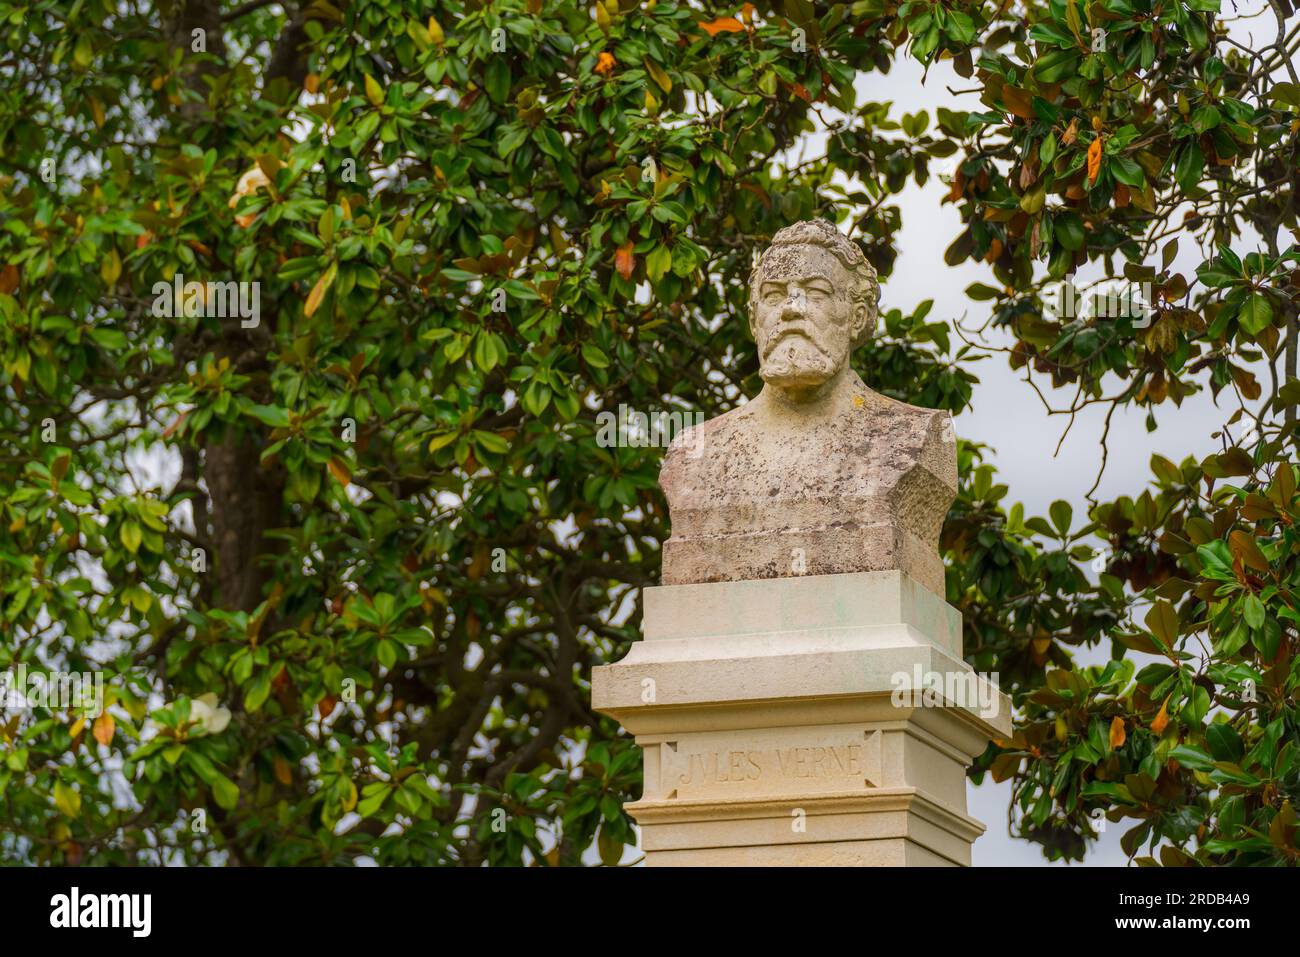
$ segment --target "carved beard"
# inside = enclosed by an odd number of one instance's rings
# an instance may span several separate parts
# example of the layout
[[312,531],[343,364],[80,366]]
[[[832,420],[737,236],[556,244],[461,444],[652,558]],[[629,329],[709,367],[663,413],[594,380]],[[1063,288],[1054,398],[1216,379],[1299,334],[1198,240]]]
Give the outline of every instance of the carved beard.
[[803,387],[819,385],[834,376],[837,365],[831,354],[812,337],[790,332],[781,336],[779,330],[770,341],[764,353],[760,373],[764,381],[779,387]]

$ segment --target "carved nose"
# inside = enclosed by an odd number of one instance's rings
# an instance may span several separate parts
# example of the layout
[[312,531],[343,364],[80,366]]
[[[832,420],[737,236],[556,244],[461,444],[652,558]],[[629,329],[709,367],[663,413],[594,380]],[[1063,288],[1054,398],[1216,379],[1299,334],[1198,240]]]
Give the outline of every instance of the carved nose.
[[793,290],[784,302],[781,315],[782,319],[797,319],[803,317],[806,309],[806,298],[802,290]]

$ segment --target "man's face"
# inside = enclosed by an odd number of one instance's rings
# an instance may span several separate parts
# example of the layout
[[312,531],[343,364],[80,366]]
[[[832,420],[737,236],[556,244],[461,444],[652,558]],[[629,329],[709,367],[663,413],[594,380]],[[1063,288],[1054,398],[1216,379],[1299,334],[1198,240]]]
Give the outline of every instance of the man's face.
[[835,376],[846,364],[853,338],[865,320],[865,306],[855,306],[850,296],[853,278],[830,251],[816,245],[779,247],[765,259],[755,289],[751,290],[752,328],[760,358],[761,376],[767,382],[782,389],[805,390],[819,386]]

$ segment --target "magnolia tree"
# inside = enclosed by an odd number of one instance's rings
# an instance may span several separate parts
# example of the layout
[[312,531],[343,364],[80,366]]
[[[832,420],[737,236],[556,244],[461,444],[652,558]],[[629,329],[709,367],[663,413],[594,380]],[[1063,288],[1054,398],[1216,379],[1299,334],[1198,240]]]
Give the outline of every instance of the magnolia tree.
[[[1105,819],[1139,863],[1295,864],[1300,773],[1296,435],[1296,197],[1300,91],[1288,0],[1268,0],[1246,46],[1229,36],[1217,0],[685,3],[402,0],[283,2],[44,0],[0,9],[0,663],[10,687],[0,719],[0,859],[46,863],[547,864],[632,860],[633,831],[620,806],[639,792],[639,751],[588,701],[591,666],[620,657],[639,633],[641,588],[655,583],[668,516],[656,480],[662,450],[649,442],[601,440],[602,412],[715,416],[760,386],[743,315],[751,256],[784,224],[821,215],[838,223],[887,277],[903,220],[897,193],[940,174],[962,221],[945,260],[983,262],[988,280],[968,289],[1031,387],[1068,387],[1071,407],[1145,408],[1150,426],[1196,391],[1219,396],[1221,451],[1201,460],[1153,458],[1148,485],[1076,515],[1064,501],[1028,518],[973,443],[960,444],[961,490],[943,533],[948,600],[964,614],[967,658],[1015,697],[1017,733],[991,746],[971,773],[1013,782],[1010,829],[1054,858],[1080,858]],[[959,340],[926,301],[909,314],[893,309],[853,362],[876,390],[919,405],[963,411],[984,349]],[[900,58],[951,62],[974,109],[905,114],[855,93]],[[1085,267],[1144,291],[1131,309],[1060,309],[1062,284]],[[100,681],[94,700],[52,693],[72,673]],[[1077,648],[1109,651],[1105,668],[1077,665]],[[825,151],[799,149],[817,131]]]

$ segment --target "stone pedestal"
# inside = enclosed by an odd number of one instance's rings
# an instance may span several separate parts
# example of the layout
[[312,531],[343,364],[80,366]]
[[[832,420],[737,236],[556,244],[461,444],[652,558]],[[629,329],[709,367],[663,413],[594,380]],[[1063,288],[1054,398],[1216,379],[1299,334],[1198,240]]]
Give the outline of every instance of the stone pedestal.
[[622,661],[593,669],[593,706],[621,722],[644,750],[644,794],[627,809],[642,828],[642,844],[648,865],[879,866],[970,865],[970,846],[985,827],[967,815],[965,769],[991,739],[1011,736],[1010,701],[962,661],[959,613],[899,570],[672,585],[645,590],[643,635]]

